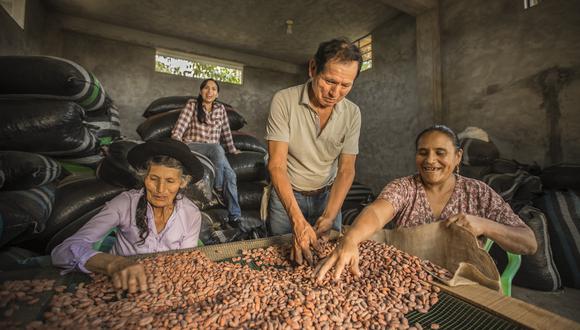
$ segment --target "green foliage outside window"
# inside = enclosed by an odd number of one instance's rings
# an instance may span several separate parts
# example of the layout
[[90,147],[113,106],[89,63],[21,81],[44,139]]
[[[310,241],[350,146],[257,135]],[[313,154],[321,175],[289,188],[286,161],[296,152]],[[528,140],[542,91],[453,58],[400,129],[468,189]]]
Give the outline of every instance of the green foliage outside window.
[[169,56],[157,54],[156,56],[155,69],[158,72],[171,74],[202,79],[212,78],[218,81],[236,84],[242,84],[242,70],[240,69],[211,64],[197,62],[186,59],[177,58]]

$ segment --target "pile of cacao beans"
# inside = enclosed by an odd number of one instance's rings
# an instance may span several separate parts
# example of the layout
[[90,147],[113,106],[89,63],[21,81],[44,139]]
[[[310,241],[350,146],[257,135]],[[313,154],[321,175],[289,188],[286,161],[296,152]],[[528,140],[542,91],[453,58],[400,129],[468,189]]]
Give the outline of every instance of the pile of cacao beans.
[[[235,328],[270,329],[349,329],[354,328],[377,329],[408,329],[439,328],[439,324],[410,324],[405,315],[413,310],[425,314],[438,300],[439,288],[431,284],[432,278],[429,272],[447,271],[386,244],[367,241],[360,245],[360,269],[363,275],[358,279],[346,271],[336,283],[328,273],[322,284],[317,284],[313,276],[313,268],[307,265],[293,266],[288,262],[289,248],[273,247],[245,251],[239,256],[225,262],[214,262],[198,251],[166,254],[140,259],[148,275],[148,291],[131,294],[118,292],[113,288],[111,280],[105,275],[91,275],[92,281],[79,284],[69,290],[62,286],[52,288],[53,282],[18,281],[4,282],[0,290],[0,301],[8,311],[16,301],[32,301],[29,296],[40,290],[55,290],[54,295],[42,319],[24,325],[10,320],[10,315],[6,315],[0,326],[5,329],[13,327],[31,329],[51,328],[160,329],[212,329]],[[320,258],[331,253],[335,243],[323,243]]]

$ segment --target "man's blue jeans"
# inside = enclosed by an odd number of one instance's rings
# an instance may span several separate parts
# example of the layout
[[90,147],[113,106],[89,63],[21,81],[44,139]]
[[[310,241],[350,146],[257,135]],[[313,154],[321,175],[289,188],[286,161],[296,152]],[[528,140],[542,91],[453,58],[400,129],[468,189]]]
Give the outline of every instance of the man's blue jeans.
[[[268,206],[268,224],[271,235],[279,235],[292,233],[292,227],[288,215],[279,198],[274,188],[272,188],[270,194]],[[294,196],[306,220],[313,226],[314,226],[317,220],[323,213],[327,205],[330,189],[317,195],[311,196],[305,196],[298,192],[294,191]],[[342,214],[339,212],[333,224],[333,229],[340,231],[342,223]]]
[[225,152],[222,146],[218,144],[208,143],[194,143],[196,142],[187,144],[190,149],[206,156],[212,161],[215,167],[215,181],[214,186],[218,191],[222,192],[226,201],[230,221],[241,216],[241,209],[239,203],[236,178],[236,174],[231,167],[226,157]]

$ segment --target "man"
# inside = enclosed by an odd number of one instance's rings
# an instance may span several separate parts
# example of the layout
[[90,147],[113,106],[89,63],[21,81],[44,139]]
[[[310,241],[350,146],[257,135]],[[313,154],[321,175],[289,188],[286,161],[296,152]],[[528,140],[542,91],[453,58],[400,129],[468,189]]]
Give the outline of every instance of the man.
[[309,79],[305,84],[288,88],[276,93],[272,101],[266,131],[266,140],[268,140],[269,158],[268,168],[273,186],[268,206],[268,221],[271,233],[277,235],[293,232],[293,246],[290,258],[301,265],[304,259],[312,264],[311,247],[317,249],[317,235],[326,235],[332,227],[340,231],[342,221],[340,209],[354,178],[356,156],[358,152],[361,118],[359,107],[345,98],[352,88],[361,68],[362,57],[358,48],[344,39],[334,39],[320,44],[317,53],[309,62]]

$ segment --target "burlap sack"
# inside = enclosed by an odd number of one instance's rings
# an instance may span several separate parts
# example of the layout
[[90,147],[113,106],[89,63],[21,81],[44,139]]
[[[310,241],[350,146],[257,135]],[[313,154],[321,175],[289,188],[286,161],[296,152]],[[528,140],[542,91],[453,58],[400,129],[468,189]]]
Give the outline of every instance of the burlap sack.
[[477,240],[472,234],[462,227],[453,224],[448,229],[443,221],[410,228],[401,228],[390,230],[383,230],[376,233],[371,239],[380,242],[390,244],[408,253],[432,262],[451,271],[454,275],[450,280],[442,278],[436,274],[431,274],[448,286],[468,285],[477,283],[493,290],[501,291],[500,276],[496,266],[492,259],[486,251],[479,247]]

